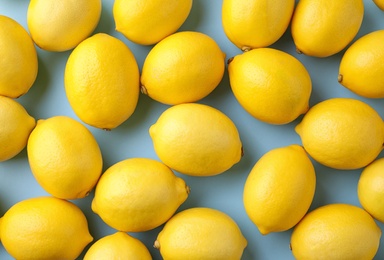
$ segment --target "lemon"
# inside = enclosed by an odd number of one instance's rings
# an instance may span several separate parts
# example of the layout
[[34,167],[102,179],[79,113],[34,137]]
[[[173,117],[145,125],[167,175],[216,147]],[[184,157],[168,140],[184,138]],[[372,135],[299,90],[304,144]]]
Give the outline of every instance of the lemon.
[[96,140],[90,131],[78,121],[66,116],[55,116],[44,120],[41,119],[37,121],[37,125],[30,135],[27,146],[28,158],[32,172],[37,181],[47,192],[56,197],[64,199],[76,199],[86,197],[96,184],[102,171],[102,157],[100,149]]
[[102,0],[96,0],[79,1],[75,0],[59,0],[55,1],[45,0],[31,0],[28,7],[27,18],[28,27],[34,42],[42,49],[49,51],[54,51],[59,52],[72,49],[89,36],[95,29],[100,19],[102,6]]
[[303,64],[294,57],[289,54],[282,51],[270,48],[257,48],[231,58],[228,67],[230,85],[235,97],[242,107],[250,114],[257,119],[272,124],[285,124],[293,121],[300,115],[306,112],[309,107],[309,100],[312,89],[312,85],[310,76]]
[[224,31],[229,40],[242,50],[246,50],[263,47],[266,47],[276,42],[284,33],[287,29],[291,19],[294,10],[295,0],[280,0],[276,1],[254,0],[239,1],[233,0],[224,0],[222,4],[222,23]]
[[322,259],[337,260],[344,259],[352,260],[373,259],[378,249],[381,235],[381,231],[371,216],[365,211],[357,206],[346,204],[329,204],[318,208],[307,214],[298,224],[294,229],[291,238],[291,249],[294,256],[297,260],[303,259],[307,260],[316,259]]
[[220,174],[227,170],[240,161],[242,154],[242,145],[238,131],[235,125],[230,118],[220,111],[210,106],[196,103],[190,103],[175,105],[167,109],[161,114],[156,123],[151,126],[149,131],[155,151],[159,158],[163,162],[171,168],[181,173],[196,176],[208,176]]
[[65,69],[64,80],[66,94],[70,104],[77,116],[84,122],[95,127],[105,129],[112,129],[118,126],[128,119],[134,113],[139,97],[139,71],[136,59],[128,47],[121,40],[103,33],[99,33],[88,38],[78,45],[69,56]]
[[384,30],[379,30],[366,34],[353,43],[345,52],[341,60],[339,68],[339,75],[338,79],[341,84],[353,92],[361,96],[369,98],[384,98],[384,80],[382,76],[384,73],[384,66],[382,62],[384,58]]
[[128,39],[138,44],[149,45],[154,44],[166,37],[176,32],[186,20],[192,8],[193,0],[182,0],[174,1],[170,0],[162,1],[150,0],[152,1],[130,0],[116,0],[113,5],[113,15],[116,26],[116,30],[120,32]]
[[16,21],[9,17],[0,14],[0,72],[0,95],[16,98],[23,95],[29,91],[36,79],[38,71],[38,59],[36,49],[30,36],[26,30]]
[[110,226],[120,231],[131,232],[138,232],[150,230],[155,228],[167,221],[187,198],[189,193],[189,189],[184,180],[178,177],[166,166],[160,162],[152,159],[142,158],[131,158],[119,162],[113,165],[106,170],[101,177],[95,189],[95,194],[92,204],[92,210],[101,217],[104,222]]
[[225,67],[225,55],[221,50],[219,46],[214,39],[203,33],[190,31],[184,31],[175,33],[163,39],[152,48],[146,57],[143,65],[141,77],[142,92],[146,94],[153,99],[162,103],[174,105],[177,104],[197,101],[205,97],[209,94],[216,88],[223,78]]
[[111,260],[128,259],[153,260],[146,246],[138,239],[131,236],[126,233],[122,232],[116,232],[116,233],[103,237],[94,243],[88,250],[85,255],[83,259],[86,260],[103,260],[107,259]]
[[372,162],[379,154],[383,148],[384,138],[384,128],[383,121],[379,114],[370,106],[362,101],[350,98],[333,98],[323,101],[313,106],[304,116],[301,122],[296,126],[295,130],[301,138],[304,148],[315,160],[324,165],[332,168],[341,169],[357,169],[365,166]]
[[12,158],[18,154],[26,147],[29,136],[36,124],[35,118],[31,117],[22,105],[13,99],[0,95],[0,147],[2,147],[0,150],[0,162],[8,160]]
[[364,5],[363,0],[343,0],[337,1],[315,0],[300,0],[297,5],[294,12],[291,23],[291,32],[294,42],[299,53],[303,53],[310,56],[321,57],[325,57],[333,55],[344,49],[353,39],[357,34],[361,26],[364,14]]
[[211,259],[230,260],[241,259],[244,249],[247,245],[247,240],[242,234],[240,229],[235,221],[225,213],[215,209],[209,208],[198,207],[196,208],[190,208],[182,211],[173,216],[159,233],[155,242],[154,247],[159,249],[163,259],[168,260],[174,259],[197,260],[206,260]]
[[263,235],[273,232],[279,232],[288,230],[297,224],[307,212],[312,202],[315,191],[316,181],[315,170],[308,156],[302,147],[298,145],[292,145],[288,146],[272,149],[261,157],[254,166],[247,178],[244,188],[243,197],[244,206],[247,214]]
[[373,0],[373,1],[376,5],[377,7],[384,11],[384,1],[382,0]]
[[7,252],[16,259],[42,260],[55,259],[76,259],[84,249],[93,239],[89,232],[87,220],[80,208],[71,202],[52,197],[36,197],[23,200],[13,205],[3,216],[0,230],[2,243]]

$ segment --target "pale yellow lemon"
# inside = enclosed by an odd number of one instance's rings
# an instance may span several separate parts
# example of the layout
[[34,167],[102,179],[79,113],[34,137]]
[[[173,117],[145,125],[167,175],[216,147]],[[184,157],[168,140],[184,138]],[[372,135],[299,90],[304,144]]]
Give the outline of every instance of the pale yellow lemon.
[[214,259],[227,260],[240,260],[244,250],[247,245],[247,241],[236,222],[228,215],[221,211],[210,208],[197,207],[184,210],[175,215],[165,224],[164,228],[160,231],[154,244],[155,248],[159,249],[163,259],[169,260],[174,259],[197,260]]
[[384,1],[382,0],[373,0],[373,1],[376,5],[377,7],[384,11]]
[[298,224],[294,229],[291,238],[291,249],[295,259],[300,260],[324,259],[333,260],[347,259],[350,260],[370,260],[374,258],[379,247],[381,234],[381,230],[372,217],[364,210],[356,206],[347,204],[329,204],[315,209],[306,215]]
[[77,116],[84,122],[95,127],[109,130],[118,126],[128,119],[135,111],[139,96],[139,69],[135,58],[129,47],[117,38],[103,33],[99,33],[88,38],[78,45],[70,55],[66,64],[64,78],[65,91],[70,104]]
[[231,88],[236,99],[245,110],[254,117],[261,121],[273,124],[285,124],[293,121],[300,115],[306,112],[309,107],[309,101],[312,89],[312,85],[310,76],[307,70],[301,62],[291,55],[285,52],[276,49],[268,48],[257,48],[235,56],[229,63],[228,68],[230,84]]
[[37,125],[30,135],[27,146],[28,160],[33,174],[37,181],[47,192],[56,197],[64,199],[76,199],[86,197],[93,188],[101,175],[103,162],[101,152],[97,142],[92,133],[83,125],[79,122],[67,116],[55,116],[50,118],[38,120]]

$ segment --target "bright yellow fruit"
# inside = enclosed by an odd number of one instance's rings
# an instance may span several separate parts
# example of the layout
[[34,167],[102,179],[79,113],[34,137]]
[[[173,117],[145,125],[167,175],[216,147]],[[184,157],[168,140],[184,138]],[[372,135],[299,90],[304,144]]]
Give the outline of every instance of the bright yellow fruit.
[[220,111],[207,105],[191,103],[172,106],[164,111],[160,116],[155,124],[150,127],[149,132],[153,142],[154,148],[156,153],[163,162],[171,168],[181,173],[196,176],[209,176],[219,174],[227,170],[240,161],[242,154],[242,145],[238,131],[235,125],[230,118]]
[[146,94],[153,99],[162,103],[175,105],[176,104],[194,102],[204,98],[216,88],[223,78],[225,67],[225,55],[221,50],[218,44],[209,36],[199,32],[185,31],[172,34],[159,42],[151,49],[146,58],[143,65],[141,78],[142,92]]
[[4,15],[0,15],[0,72],[0,95],[15,98],[21,96],[29,91],[36,79],[38,71],[38,59],[36,49],[30,36],[26,30],[16,21]]
[[303,64],[294,57],[289,54],[282,51],[270,48],[259,48],[251,50],[239,55],[230,60],[228,67],[230,85],[235,96],[238,101],[243,108],[254,117],[262,121],[273,124],[285,124],[293,121],[300,115],[307,111],[309,107],[309,100],[312,89],[312,85],[310,76]]
[[373,0],[373,1],[376,5],[377,7],[384,11],[384,1],[382,0]]
[[318,208],[307,214],[298,224],[294,229],[291,238],[291,249],[294,256],[298,260],[313,260],[317,259],[338,260],[342,259],[355,260],[369,260],[373,259],[378,249],[381,235],[381,231],[371,216],[364,210],[356,206],[345,204],[330,204]]
[[122,232],[116,232],[116,233],[103,237],[97,241],[89,248],[84,257],[83,260],[107,260],[132,259],[149,260],[153,260],[146,246],[138,239],[131,236],[126,233]]
[[298,52],[311,56],[320,57],[325,57],[330,56],[339,52],[349,44],[357,34],[361,26],[364,14],[364,5],[363,0],[341,0],[337,1],[321,0],[300,0],[296,7],[292,18],[291,27],[292,36]]
[[344,86],[353,92],[361,96],[369,98],[384,98],[384,80],[383,76],[384,72],[384,66],[383,62],[384,56],[384,30],[379,30],[367,34],[363,36],[356,41],[347,49],[342,58],[340,64],[338,81]]
[[78,45],[69,56],[65,70],[64,81],[66,94],[70,104],[77,116],[84,122],[95,127],[109,130],[118,126],[128,119],[134,113],[139,97],[139,71],[136,59],[128,47],[121,40],[103,33],[99,33],[88,38]]
[[39,119],[35,128],[30,135],[27,146],[28,158],[32,172],[37,181],[47,192],[56,197],[64,199],[76,199],[86,197],[93,188],[101,175],[102,169],[102,157],[100,149],[96,140],[90,131],[79,122],[66,116],[56,116],[44,120]]
[[372,162],[379,154],[383,150],[384,136],[384,126],[383,121],[379,114],[369,105],[359,100],[348,98],[332,98],[314,105],[304,116],[301,122],[296,126],[295,130],[301,138],[305,150],[318,162],[329,167],[340,169],[355,169],[363,167]]
[[167,221],[187,198],[189,193],[189,188],[183,180],[175,175],[168,167],[161,163],[152,159],[140,158],[132,158],[118,162],[105,171],[98,183],[95,190],[95,194],[92,204],[92,210],[101,217],[104,222],[110,226],[120,231],[131,232],[139,232],[153,229],[161,225]]
[[193,0],[180,0],[176,1],[170,0],[165,0],[161,1],[155,0],[150,1],[134,0],[115,0],[113,7],[113,15],[116,26],[116,30],[120,32],[128,39],[138,44],[148,45],[157,43],[164,38],[170,35],[178,30],[187,18],[192,7]]
[[256,48],[266,47],[276,42],[284,33],[287,29],[291,19],[294,10],[295,0],[277,0],[273,1],[257,0],[247,0],[243,1],[229,0],[224,0],[222,4],[222,21],[224,32],[230,41],[243,51]]
[[61,259],[76,259],[84,249],[93,239],[89,232],[87,220],[81,209],[71,202],[52,197],[37,197],[27,199],[14,204],[3,216],[0,230],[2,243],[7,252],[16,259],[42,260]]
[[72,49],[89,36],[95,29],[100,19],[102,6],[102,0],[89,0],[85,1],[71,0],[58,0],[54,1],[48,0],[31,0],[28,7],[27,17],[28,27],[34,42],[42,49],[49,51],[56,51],[58,52]]
[[244,187],[243,198],[245,209],[247,214],[263,235],[273,232],[279,232],[288,230],[297,224],[307,212],[312,202],[315,191],[316,181],[315,170],[308,156],[302,147],[298,145],[291,145],[285,147],[277,148],[270,151],[263,155],[256,163],[248,176]]
[[247,241],[241,232],[236,222],[226,214],[218,210],[209,208],[189,208],[178,213],[171,218],[160,232],[154,244],[155,248],[159,249],[164,260],[175,260],[179,259],[190,260],[202,260],[209,259],[232,260],[241,259],[244,249],[247,245]]

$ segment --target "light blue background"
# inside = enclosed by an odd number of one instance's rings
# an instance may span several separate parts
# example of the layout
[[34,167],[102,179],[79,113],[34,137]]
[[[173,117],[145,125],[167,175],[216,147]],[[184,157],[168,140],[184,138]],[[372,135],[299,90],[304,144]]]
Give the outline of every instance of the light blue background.
[[[291,230],[262,236],[246,215],[242,201],[243,186],[249,172],[257,160],[265,153],[271,149],[292,144],[301,144],[300,139],[293,129],[302,117],[289,124],[276,126],[260,122],[245,112],[236,101],[230,89],[227,72],[221,83],[214,92],[200,102],[218,108],[230,117],[238,127],[244,146],[245,154],[241,161],[228,171],[218,176],[202,178],[180,175],[191,188],[191,194],[179,210],[194,207],[209,207],[221,210],[231,216],[238,224],[248,241],[248,245],[243,254],[243,259],[293,259],[289,246]],[[132,157],[145,157],[157,159],[147,130],[168,106],[156,102],[144,95],[140,95],[139,103],[133,116],[115,130],[107,132],[88,126],[98,141],[104,157],[104,169],[121,160]],[[79,120],[69,105],[63,88],[63,73],[66,61],[70,52],[56,53],[47,52],[39,49],[39,72],[36,82],[26,95],[18,99],[35,119],[61,115],[66,115]],[[338,66],[343,52],[328,58],[315,58],[297,54],[289,30],[285,34],[273,47],[287,52],[298,58],[306,67],[312,78],[313,90],[310,102],[311,106],[322,100],[334,97],[351,97],[363,100],[374,107],[384,117],[384,99],[364,99],[350,92],[337,82]],[[0,215],[4,214],[7,209],[20,200],[48,194],[35,182],[28,165],[25,148],[19,155],[8,161],[0,163]],[[356,191],[357,183],[361,170],[349,171],[341,171],[328,168],[314,162],[317,175],[317,184],[315,197],[311,209],[330,203],[347,203],[359,205]],[[180,30],[200,31],[214,38],[229,58],[241,52],[226,38],[221,25],[221,0],[195,0],[190,15]],[[101,20],[95,32],[104,32],[123,40],[132,50],[141,69],[145,57],[152,46],[140,46],[132,43],[114,30],[114,21],[112,15],[112,0],[103,0],[103,8]],[[93,192],[86,198],[74,201],[84,212],[88,219],[91,233],[96,240],[115,231],[102,222],[100,218],[90,210],[90,204],[93,197]],[[384,28],[384,12],[378,9],[371,0],[365,0],[365,14],[362,26],[355,40],[366,33]],[[26,14],[29,0],[0,0],[0,14],[6,15],[16,20],[26,28]],[[145,243],[154,259],[161,259],[158,251],[151,246],[162,226],[151,231],[131,234]],[[384,244],[382,239],[382,244],[375,259],[384,259]],[[11,259],[4,249],[0,244],[0,259]],[[384,224],[378,224],[384,231]]]

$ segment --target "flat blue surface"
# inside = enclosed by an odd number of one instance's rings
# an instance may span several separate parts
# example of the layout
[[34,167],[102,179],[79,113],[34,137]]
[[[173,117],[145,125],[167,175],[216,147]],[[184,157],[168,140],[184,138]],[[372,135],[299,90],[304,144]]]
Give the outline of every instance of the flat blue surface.
[[[214,92],[200,102],[218,108],[230,117],[238,127],[244,146],[245,155],[240,162],[226,172],[218,176],[202,178],[180,175],[191,188],[191,194],[179,210],[194,207],[209,207],[221,210],[229,215],[237,222],[248,241],[248,245],[243,254],[243,259],[261,259],[266,260],[293,259],[289,246],[291,230],[262,236],[245,213],[242,201],[243,186],[249,172],[257,160],[265,153],[271,149],[292,144],[302,144],[299,137],[293,129],[302,117],[289,124],[276,126],[260,122],[245,112],[236,101],[230,89],[227,72],[221,83]],[[147,130],[167,107],[140,94],[139,104],[133,116],[122,125],[110,132],[104,131],[88,126],[98,141],[104,157],[104,169],[121,160],[132,157],[145,157],[157,159]],[[66,61],[70,52],[56,53],[47,52],[39,49],[39,72],[36,82],[27,94],[17,100],[37,119],[60,115],[66,115],[79,120],[69,105],[63,88],[63,73]],[[362,99],[337,83],[338,68],[343,52],[328,58],[315,58],[297,54],[289,31],[272,47],[286,51],[299,59],[306,67],[312,78],[313,90],[310,102],[311,106],[325,99],[336,97],[351,97],[363,100],[372,106],[384,117],[384,99]],[[28,165],[25,148],[19,155],[8,161],[0,163],[0,215],[4,214],[7,209],[20,200],[48,194],[36,183]],[[360,170],[350,171],[341,171],[328,168],[314,162],[317,176],[317,184],[315,197],[311,209],[330,203],[348,203],[360,206],[356,191]],[[179,31],[191,30],[203,32],[214,38],[229,58],[241,52],[226,38],[221,25],[221,0],[195,0],[189,17]],[[145,57],[152,46],[140,46],[132,43],[114,30],[114,21],[112,15],[113,0],[103,0],[103,8],[101,20],[95,32],[104,32],[123,40],[133,52],[141,69]],[[90,208],[93,192],[86,198],[74,201],[84,212],[88,219],[91,233],[95,239],[116,232],[105,224]],[[362,26],[355,40],[366,33],[384,28],[384,12],[378,9],[371,0],[365,0],[365,14]],[[0,14],[6,15],[14,19],[27,28],[26,16],[29,0],[0,0]],[[151,231],[131,234],[146,244],[154,259],[162,259],[157,251],[152,246],[162,226]],[[0,260],[12,259],[0,244]],[[384,259],[384,242],[382,238],[382,243],[375,259]],[[384,224],[378,223],[380,227],[384,230]]]

